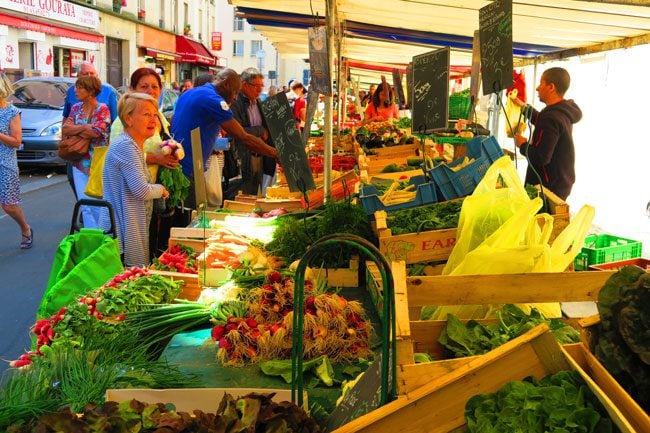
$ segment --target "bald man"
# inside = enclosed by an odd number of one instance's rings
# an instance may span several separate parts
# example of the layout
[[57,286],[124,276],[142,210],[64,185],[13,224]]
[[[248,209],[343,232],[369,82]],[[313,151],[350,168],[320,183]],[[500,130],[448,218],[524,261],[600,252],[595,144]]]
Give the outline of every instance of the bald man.
[[191,183],[191,191],[186,206],[192,208],[196,208],[193,186],[193,158],[191,145],[191,130],[200,127],[202,151],[202,158],[204,166],[212,153],[215,142],[222,128],[230,136],[244,144],[253,152],[277,159],[277,151],[259,138],[246,132],[234,117],[229,105],[236,100],[242,86],[241,78],[237,72],[231,69],[221,70],[213,83],[207,83],[199,87],[195,87],[193,91],[182,93],[177,102],[171,132],[175,139],[183,144],[187,156],[181,162],[182,170]]

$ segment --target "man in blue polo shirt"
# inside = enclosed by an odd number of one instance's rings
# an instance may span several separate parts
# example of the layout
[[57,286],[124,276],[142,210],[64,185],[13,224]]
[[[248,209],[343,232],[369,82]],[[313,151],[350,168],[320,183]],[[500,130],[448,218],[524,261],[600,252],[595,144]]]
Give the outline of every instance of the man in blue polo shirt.
[[259,138],[246,132],[243,128],[233,117],[230,105],[235,100],[242,86],[240,76],[232,69],[221,70],[213,83],[207,83],[182,94],[177,101],[171,131],[174,138],[183,144],[186,157],[180,161],[183,172],[191,183],[189,196],[185,204],[188,208],[196,208],[194,188],[193,165],[195,158],[192,153],[191,140],[191,130],[200,127],[203,166],[205,166],[208,158],[213,151],[214,144],[222,127],[230,136],[246,145],[251,151],[277,159],[277,151]]

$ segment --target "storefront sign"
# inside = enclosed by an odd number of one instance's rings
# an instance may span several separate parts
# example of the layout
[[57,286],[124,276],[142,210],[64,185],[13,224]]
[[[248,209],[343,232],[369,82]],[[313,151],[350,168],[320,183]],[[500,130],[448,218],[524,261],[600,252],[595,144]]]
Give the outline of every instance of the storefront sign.
[[222,47],[222,33],[220,32],[212,32],[211,40],[212,44],[212,48],[211,49],[215,51],[221,51]]
[[97,28],[99,24],[99,12],[73,3],[61,0],[0,0],[0,8],[6,9],[51,20],[63,22],[93,29]]

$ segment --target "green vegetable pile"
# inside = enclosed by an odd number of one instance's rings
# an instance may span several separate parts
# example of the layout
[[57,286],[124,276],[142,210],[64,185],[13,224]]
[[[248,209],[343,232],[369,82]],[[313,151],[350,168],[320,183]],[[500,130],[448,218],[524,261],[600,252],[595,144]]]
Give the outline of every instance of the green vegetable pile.
[[393,235],[409,233],[418,233],[422,231],[438,230],[457,227],[460,210],[462,206],[462,200],[456,200],[430,204],[425,206],[410,208],[394,211],[389,213],[387,219],[387,225],[391,230]]
[[411,118],[407,117],[400,117],[398,121],[396,122],[394,122],[398,128],[402,129],[409,128],[412,126]]
[[[339,233],[355,234],[376,243],[375,237],[368,218],[362,207],[351,203],[347,200],[334,201],[330,200],[323,207],[321,212],[316,215],[305,218],[280,218],[272,240],[266,246],[267,253],[283,259],[289,263],[301,258],[311,245],[323,236]],[[313,263],[319,266],[331,268],[349,266],[349,261],[353,256],[358,255],[358,250],[342,244],[340,248],[332,248],[317,255]]]
[[317,424],[301,408],[290,402],[275,403],[271,399],[274,394],[258,394],[252,393],[236,399],[229,394],[225,394],[215,413],[207,413],[195,409],[192,414],[174,411],[173,405],[166,405],[162,403],[149,404],[133,400],[127,400],[120,403],[110,402],[101,405],[91,404],[86,406],[80,416],[68,408],[55,413],[50,413],[42,416],[33,428],[28,426],[16,427],[10,431],[14,433],[57,432],[94,433],[128,433],[135,432],[146,433],[150,432],[169,433],[211,432],[229,433],[250,432],[287,432],[317,433],[321,431]]
[[[195,387],[200,385],[196,378],[161,360],[152,359],[149,345],[141,342],[139,336],[123,326],[118,338],[107,338],[104,334],[87,332],[84,350],[61,345],[43,346],[43,356],[35,357],[28,368],[6,370],[0,381],[0,431],[15,432],[75,432],[132,431],[128,430],[87,430],[68,428],[67,424],[58,424],[57,414],[44,415],[66,408],[76,414],[90,403],[98,404],[104,402],[106,389],[131,388],[176,388]],[[40,416],[52,421],[56,427],[50,429],[33,427],[33,421]]]
[[644,410],[650,413],[650,274],[635,266],[626,266],[609,278],[604,286],[600,291],[597,305],[601,320],[595,352],[596,356],[602,364]]
[[169,193],[169,197],[167,201],[167,206],[173,208],[181,204],[188,196],[190,183],[183,173],[180,165],[173,169],[169,169],[164,167],[160,167],[158,175],[160,184],[161,184],[166,188]]
[[448,314],[447,323],[438,340],[452,356],[456,358],[483,354],[523,334],[539,324],[546,323],[549,327],[560,344],[576,343],[580,341],[580,335],[578,331],[558,319],[546,319],[537,309],[532,308],[529,316],[516,306],[511,304],[506,304],[501,311],[496,311],[498,323],[484,325],[472,319],[464,324],[454,315]]
[[468,433],[543,433],[547,432],[568,433],[608,433],[617,430],[596,398],[576,371],[562,371],[539,380],[532,378],[506,383],[500,390],[493,394],[483,394],[474,396],[466,402],[465,411]]

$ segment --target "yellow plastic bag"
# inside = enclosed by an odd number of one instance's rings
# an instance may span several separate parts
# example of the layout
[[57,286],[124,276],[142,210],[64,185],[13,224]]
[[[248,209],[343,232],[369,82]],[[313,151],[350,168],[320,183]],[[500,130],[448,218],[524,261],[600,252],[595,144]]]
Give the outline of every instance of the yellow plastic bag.
[[84,191],[84,194],[90,197],[99,198],[103,198],[103,173],[104,163],[108,146],[98,146],[93,148],[93,154],[90,165],[88,182]]
[[490,167],[472,195],[465,199],[459,219],[457,242],[443,271],[443,275],[499,274],[534,272],[561,272],[565,270],[580,251],[592,222],[595,211],[593,207],[585,205],[550,246],[549,241],[553,226],[553,217],[545,213],[537,214],[543,203],[541,198],[529,199],[512,163],[507,157],[502,157]]
[[508,96],[505,109],[506,115],[505,130],[506,128],[506,135],[511,138],[515,135],[523,135],[527,128],[526,118],[522,114],[522,109],[513,102],[517,97],[518,93],[517,89],[513,89]]
[[457,234],[457,240],[443,271],[443,275],[449,274],[464,258],[466,254],[476,248],[516,212],[530,200],[520,179],[516,169],[508,156],[503,156],[493,163],[475,189],[474,193],[464,199],[459,219]]

